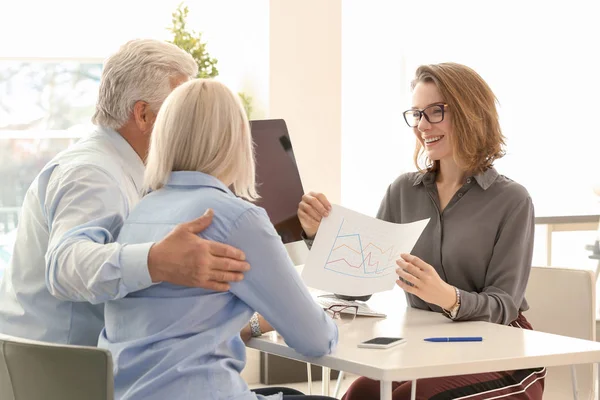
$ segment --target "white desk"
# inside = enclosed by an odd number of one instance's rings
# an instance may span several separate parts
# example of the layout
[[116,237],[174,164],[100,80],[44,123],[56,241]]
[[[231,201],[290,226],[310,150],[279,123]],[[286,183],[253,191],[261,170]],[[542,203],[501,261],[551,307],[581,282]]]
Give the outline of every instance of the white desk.
[[[403,299],[398,297],[398,290],[388,294],[375,296],[371,304],[381,310],[384,303],[387,319],[359,317],[352,323],[340,327],[338,348],[330,355],[318,358],[308,358],[300,355],[286,345],[282,338],[275,333],[252,339],[247,345],[252,348],[269,353],[363,376],[381,381],[381,399],[390,400],[392,382],[415,380],[426,378],[551,366],[595,363],[600,362],[600,343],[554,335],[483,322],[452,322],[440,314],[407,308]],[[375,336],[399,336],[407,339],[407,343],[385,350],[359,349],[356,344]],[[483,336],[484,342],[456,343],[435,343],[423,342],[424,338],[434,336]],[[401,304],[395,310],[393,301]]]

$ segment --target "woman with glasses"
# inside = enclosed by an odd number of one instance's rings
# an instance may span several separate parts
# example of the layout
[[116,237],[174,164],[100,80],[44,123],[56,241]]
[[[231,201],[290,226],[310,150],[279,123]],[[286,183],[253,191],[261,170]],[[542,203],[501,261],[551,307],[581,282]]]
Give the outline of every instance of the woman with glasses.
[[[427,218],[430,222],[410,254],[404,254],[397,262],[398,285],[405,291],[411,307],[442,313],[453,321],[477,320],[507,325],[523,329],[532,329],[522,313],[529,308],[524,297],[532,261],[534,233],[534,211],[531,198],[524,187],[497,172],[492,164],[504,155],[504,137],[500,129],[495,96],[484,80],[473,70],[463,65],[452,63],[419,66],[412,84],[412,107],[403,113],[404,119],[416,136],[415,163],[419,171],[401,175],[388,188],[377,215],[379,219],[397,223],[408,223]],[[417,385],[417,399],[475,399],[507,398],[525,400],[542,400],[545,372],[544,367],[531,369],[418,380]],[[330,205],[323,193],[309,193],[303,197],[298,212],[307,239],[314,238],[322,217],[327,216]],[[375,398],[379,395],[379,382],[365,378],[358,378],[343,397],[347,400]],[[396,382],[393,387],[393,400],[411,399],[411,382]]]
[[335,323],[312,298],[296,271],[279,237],[264,210],[248,202],[258,197],[255,185],[255,167],[249,123],[239,98],[221,83],[211,80],[196,79],[181,85],[168,96],[157,116],[146,164],[145,187],[152,192],[142,199],[122,227],[117,241],[124,244],[143,243],[160,240],[179,224],[214,210],[213,223],[200,234],[205,238],[235,246],[244,252],[251,268],[241,281],[232,283],[228,293],[161,283],[105,305],[105,328],[100,335],[99,346],[111,351],[114,362],[116,400],[234,399],[238,400],[275,399],[302,399],[298,392],[267,389],[252,392],[240,375],[246,362],[245,346],[241,337],[257,336],[272,328],[253,312],[260,312],[283,337],[288,345],[303,355],[317,357],[330,353],[337,343],[338,333]]

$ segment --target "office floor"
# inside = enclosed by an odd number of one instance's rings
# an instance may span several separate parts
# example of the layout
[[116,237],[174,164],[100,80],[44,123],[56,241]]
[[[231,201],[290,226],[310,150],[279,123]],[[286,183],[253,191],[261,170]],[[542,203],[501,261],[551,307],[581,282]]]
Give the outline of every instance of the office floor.
[[[300,383],[281,384],[273,385],[251,384],[248,386],[252,389],[264,387],[275,386],[280,386],[292,388],[300,391],[305,394],[309,394],[308,386],[308,382],[298,382]],[[342,382],[338,397],[339,399],[343,395],[352,383],[358,376],[350,374],[345,374],[345,378]],[[312,381],[312,394],[315,395],[321,394],[322,381]],[[330,395],[332,396],[336,384],[336,380],[332,380],[330,383]]]

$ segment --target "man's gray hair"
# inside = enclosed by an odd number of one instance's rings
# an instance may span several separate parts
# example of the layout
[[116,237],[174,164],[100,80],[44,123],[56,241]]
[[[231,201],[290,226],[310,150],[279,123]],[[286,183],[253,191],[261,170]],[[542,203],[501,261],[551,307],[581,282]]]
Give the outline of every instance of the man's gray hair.
[[146,39],[138,39],[127,42],[114,54],[107,59],[104,65],[95,113],[91,121],[95,124],[118,130],[127,122],[137,101],[144,101],[148,103],[153,111],[158,112],[161,105],[172,90],[172,80],[177,77],[183,76],[189,79],[194,78],[198,71],[198,66],[191,56],[173,44],[162,41]]

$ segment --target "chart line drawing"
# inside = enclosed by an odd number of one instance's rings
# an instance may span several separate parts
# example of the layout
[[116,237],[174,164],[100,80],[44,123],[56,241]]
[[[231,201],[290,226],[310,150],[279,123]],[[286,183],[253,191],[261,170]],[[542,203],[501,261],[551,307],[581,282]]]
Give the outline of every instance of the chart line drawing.
[[364,236],[359,233],[347,233],[341,234],[345,221],[344,217],[341,222],[335,239],[324,267],[326,269],[341,274],[359,278],[377,278],[392,274],[397,267],[395,262],[400,256],[400,252],[395,250],[397,246],[379,246],[367,240],[366,246],[363,247]]

